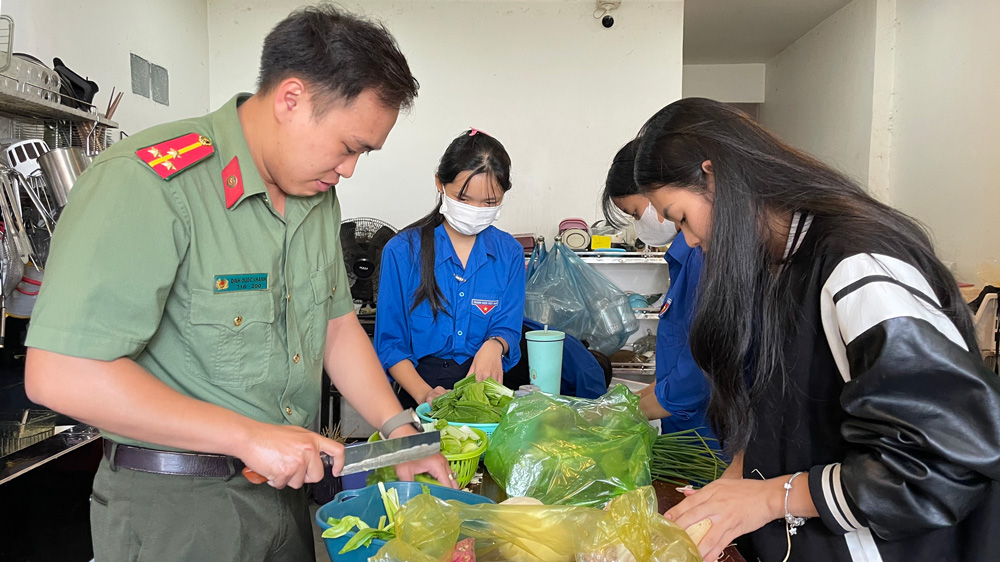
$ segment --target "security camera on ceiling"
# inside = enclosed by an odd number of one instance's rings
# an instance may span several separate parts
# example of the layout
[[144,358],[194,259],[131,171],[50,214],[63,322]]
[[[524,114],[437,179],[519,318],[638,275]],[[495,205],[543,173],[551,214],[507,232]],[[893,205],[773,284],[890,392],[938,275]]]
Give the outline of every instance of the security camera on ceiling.
[[621,0],[596,0],[596,9],[594,13],[594,19],[601,19],[601,24],[606,28],[611,28],[615,22],[612,12],[620,7],[621,3]]

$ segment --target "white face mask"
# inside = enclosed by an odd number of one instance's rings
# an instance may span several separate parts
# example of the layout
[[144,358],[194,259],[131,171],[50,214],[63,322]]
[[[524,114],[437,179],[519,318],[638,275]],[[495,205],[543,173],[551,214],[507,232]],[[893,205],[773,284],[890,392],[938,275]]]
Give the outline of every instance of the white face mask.
[[659,216],[650,202],[640,219],[633,222],[637,237],[650,246],[663,246],[670,242],[676,235],[677,230],[673,222],[666,220],[660,221]]
[[440,211],[452,227],[462,234],[471,236],[476,235],[488,227],[499,218],[502,203],[491,207],[479,207],[471,205],[453,199],[443,193]]

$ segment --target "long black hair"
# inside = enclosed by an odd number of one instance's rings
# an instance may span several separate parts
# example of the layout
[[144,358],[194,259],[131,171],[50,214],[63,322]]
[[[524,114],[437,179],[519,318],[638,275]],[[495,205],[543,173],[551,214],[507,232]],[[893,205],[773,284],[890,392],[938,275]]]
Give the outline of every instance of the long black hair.
[[[445,185],[453,183],[459,174],[465,171],[471,172],[465,180],[459,194],[464,194],[472,178],[484,173],[494,188],[498,188],[505,193],[511,189],[510,168],[510,158],[502,144],[493,137],[475,129],[471,129],[462,133],[450,143],[439,163],[436,173],[438,180]],[[441,199],[429,214],[406,228],[419,230],[421,282],[414,294],[411,312],[425,300],[429,301],[435,318],[439,312],[446,312],[447,302],[437,283],[435,272],[435,241],[434,230],[445,220],[440,211]]]
[[[635,180],[648,193],[664,187],[687,189],[713,202],[710,248],[699,288],[699,303],[690,338],[693,357],[713,382],[709,416],[730,452],[744,451],[754,431],[753,407],[761,390],[777,375],[783,386],[788,382],[783,357],[785,329],[798,313],[787,290],[788,276],[777,273],[782,257],[773,251],[773,242],[786,234],[775,229],[775,219],[801,211],[814,215],[812,230],[823,240],[833,240],[845,251],[856,253],[884,253],[911,263],[925,275],[947,315],[963,334],[970,335],[973,322],[952,275],[935,255],[927,230],[912,218],[876,200],[852,180],[812,157],[790,147],[743,113],[724,104],[707,99],[691,98],[674,102],[656,113],[641,129],[636,150]],[[708,190],[708,176],[701,164],[711,160],[715,191]]]
[[633,140],[623,146],[616,154],[609,169],[604,189],[602,193],[601,202],[604,216],[608,224],[615,227],[625,226],[627,215],[621,211],[612,200],[616,198],[643,193],[636,184],[634,177],[635,149],[636,141]]

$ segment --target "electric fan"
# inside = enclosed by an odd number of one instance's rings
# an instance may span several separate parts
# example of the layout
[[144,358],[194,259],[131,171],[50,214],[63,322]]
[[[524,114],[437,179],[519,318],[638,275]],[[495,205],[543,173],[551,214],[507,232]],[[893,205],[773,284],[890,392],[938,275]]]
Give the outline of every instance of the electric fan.
[[378,285],[382,252],[386,244],[398,232],[391,225],[378,219],[366,217],[344,220],[341,225],[340,238],[347,274],[350,281],[350,288],[353,300],[362,306],[361,313],[371,313],[376,305],[378,294]]

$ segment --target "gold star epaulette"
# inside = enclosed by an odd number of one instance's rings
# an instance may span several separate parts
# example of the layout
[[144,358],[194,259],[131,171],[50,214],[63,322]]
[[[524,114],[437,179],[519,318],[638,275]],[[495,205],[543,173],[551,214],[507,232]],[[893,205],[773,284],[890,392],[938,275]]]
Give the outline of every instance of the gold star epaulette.
[[213,142],[207,137],[194,132],[150,146],[137,150],[136,155],[164,180],[169,180],[174,176],[203,160],[214,153]]

